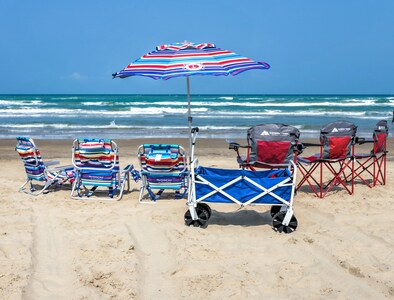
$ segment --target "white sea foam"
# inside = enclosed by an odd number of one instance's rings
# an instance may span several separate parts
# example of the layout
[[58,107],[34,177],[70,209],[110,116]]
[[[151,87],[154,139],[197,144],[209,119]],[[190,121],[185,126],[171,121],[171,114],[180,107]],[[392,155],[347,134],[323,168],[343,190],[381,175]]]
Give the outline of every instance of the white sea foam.
[[[84,125],[83,128],[81,126],[68,124],[47,124],[43,123],[37,124],[14,124],[10,123],[6,124],[0,124],[0,128],[6,128],[10,130],[15,129],[19,129],[32,130],[40,128],[43,129],[47,128],[48,129],[54,128],[59,129],[68,129],[72,130],[77,129],[134,129],[149,130],[153,129],[158,130],[165,130],[188,129],[188,125],[182,126],[146,126],[120,125],[115,124],[111,122],[110,124],[102,125]],[[204,130],[242,130],[250,128],[246,126],[220,126],[208,125],[206,126],[199,126],[199,129]]]
[[80,109],[72,109],[52,108],[37,108],[25,107],[22,109],[0,109],[0,114],[21,114],[25,115],[34,114],[51,114],[66,113],[70,113],[70,114],[83,111]]
[[113,123],[102,125],[93,125],[95,124],[80,126],[81,125],[61,124],[47,124],[43,123],[37,124],[15,124],[10,123],[6,124],[0,124],[0,128],[5,128],[9,130],[16,129],[20,130],[20,129],[24,130],[45,129],[57,129],[77,131],[77,130],[84,131],[87,129],[135,129],[148,130],[152,129],[159,130],[188,129],[188,125],[182,126],[143,126],[123,125],[111,124]]
[[53,97],[50,99],[57,100],[77,100],[81,97],[75,96],[70,96],[68,97]]
[[[219,101],[221,102],[211,101],[191,101],[191,106],[210,107],[232,106],[245,107],[313,107],[317,106],[338,107],[353,107],[376,106],[387,105],[385,104],[377,103],[373,100],[349,100],[342,102],[331,102],[327,101],[323,102],[291,102],[287,101],[281,102],[282,101],[270,102],[239,102],[241,101],[233,102],[227,102]],[[133,106],[144,105],[169,106],[187,106],[187,101],[166,101],[144,102],[139,102],[126,102],[122,103],[116,102],[116,105],[128,106],[129,105]],[[390,106],[394,102],[391,102],[386,104]]]
[[42,101],[38,100],[0,100],[0,105],[9,106],[21,106],[38,105],[45,105],[47,104],[43,104]]
[[[141,114],[171,114],[183,114],[187,113],[188,109],[187,108],[183,108],[163,107],[148,107],[144,108],[140,107],[131,107],[130,106],[129,111],[123,111],[122,114],[124,113]],[[209,110],[206,108],[192,108],[191,111],[194,112],[206,112]],[[114,113],[112,112],[107,112],[110,113]],[[120,112],[115,112],[118,113]]]
[[[2,117],[13,116],[24,116],[28,115],[33,116],[43,116],[54,115],[57,117],[75,115],[81,115],[92,114],[120,116],[129,115],[146,115],[169,114],[183,114],[187,113],[187,108],[159,107],[148,107],[144,108],[140,107],[131,107],[126,110],[116,111],[103,110],[93,111],[87,111],[83,109],[78,109],[44,108],[35,108],[13,109],[0,109],[0,113]],[[192,108],[191,111],[197,113],[206,112],[209,110],[206,108]]]
[[[95,117],[100,116],[125,117],[137,115],[143,116],[144,115],[157,117],[167,115],[181,115],[187,113],[187,108],[161,107],[131,107],[126,110],[113,111],[103,110],[96,110],[90,111],[82,109],[40,108],[30,108],[26,107],[23,109],[0,109],[0,114],[2,118],[13,117],[60,117],[81,117],[90,116]],[[241,110],[217,111],[210,111],[205,107],[191,107],[192,114],[196,114],[201,118],[232,117],[236,116],[240,118],[244,116],[254,117],[267,116],[339,116],[357,118],[363,117],[372,119],[390,116],[392,112],[380,111],[328,111],[323,109],[309,110],[305,110],[283,111],[279,109],[266,109],[259,111],[245,111]]]
[[82,102],[81,104],[85,106],[99,106],[108,105],[112,105],[112,103],[108,102],[104,102],[101,101],[97,102]]
[[261,115],[250,113],[251,114],[247,114],[240,112],[242,113],[236,114],[221,115],[217,114],[206,114],[198,115],[198,118],[201,119],[235,119],[233,118],[240,119],[250,119],[254,118],[265,119],[269,119],[273,118],[273,116],[265,115]]

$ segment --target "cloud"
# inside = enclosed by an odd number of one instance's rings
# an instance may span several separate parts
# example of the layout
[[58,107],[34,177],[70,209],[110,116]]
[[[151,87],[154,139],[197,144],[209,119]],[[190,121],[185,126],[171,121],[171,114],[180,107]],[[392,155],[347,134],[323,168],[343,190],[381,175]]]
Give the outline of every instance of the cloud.
[[88,78],[87,76],[79,74],[78,72],[74,72],[70,75],[69,76],[70,79],[78,81],[85,80]]

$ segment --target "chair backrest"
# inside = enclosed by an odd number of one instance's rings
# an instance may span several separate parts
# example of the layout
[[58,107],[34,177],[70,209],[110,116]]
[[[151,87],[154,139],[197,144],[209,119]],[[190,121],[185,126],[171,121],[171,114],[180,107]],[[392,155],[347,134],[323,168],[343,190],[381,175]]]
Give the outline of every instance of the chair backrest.
[[271,124],[262,124],[251,127],[247,133],[248,144],[250,147],[249,157],[248,158],[250,162],[263,162],[269,164],[284,164],[294,159],[294,155],[298,142],[300,134],[299,130],[292,126],[283,124],[273,123]]
[[387,121],[385,120],[381,120],[376,124],[373,135],[374,144],[372,152],[374,154],[381,153],[386,151],[386,142],[388,134],[388,128]]
[[138,155],[142,169],[151,172],[179,172],[183,171],[186,167],[186,157],[184,148],[176,144],[143,144],[139,149],[139,155]]
[[45,170],[45,166],[41,157],[40,151],[39,151],[34,142],[31,138],[25,137],[16,137],[17,144],[15,149],[18,153],[24,165],[27,177],[32,180],[41,181],[46,181]]
[[351,122],[345,121],[337,121],[328,124],[322,127],[320,133],[320,140],[323,147],[323,151],[322,156],[325,159],[338,159],[350,157],[352,154],[352,145],[354,145],[355,136],[357,131],[357,126]]
[[119,164],[118,149],[116,144],[114,141],[107,139],[103,139],[79,138],[74,141],[73,148],[73,164],[75,168],[81,172],[82,181],[91,185],[116,185],[119,181]]

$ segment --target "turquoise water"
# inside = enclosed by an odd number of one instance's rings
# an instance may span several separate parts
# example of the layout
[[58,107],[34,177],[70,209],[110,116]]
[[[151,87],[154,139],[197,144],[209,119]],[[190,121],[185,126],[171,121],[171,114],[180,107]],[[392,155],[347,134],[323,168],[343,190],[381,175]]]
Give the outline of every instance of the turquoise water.
[[[187,137],[188,132],[186,95],[0,95],[0,138],[14,138],[19,135],[29,136],[35,138],[58,139],[73,139],[77,137],[98,137],[118,139],[124,139],[148,137]],[[200,137],[211,138],[245,138],[247,129],[254,125],[264,123],[283,123],[296,126],[300,129],[302,138],[318,137],[320,126],[336,120],[347,120],[358,125],[358,134],[370,136],[374,125],[380,120],[385,119],[391,122],[394,105],[394,95],[223,95],[191,95],[193,125],[200,127]]]

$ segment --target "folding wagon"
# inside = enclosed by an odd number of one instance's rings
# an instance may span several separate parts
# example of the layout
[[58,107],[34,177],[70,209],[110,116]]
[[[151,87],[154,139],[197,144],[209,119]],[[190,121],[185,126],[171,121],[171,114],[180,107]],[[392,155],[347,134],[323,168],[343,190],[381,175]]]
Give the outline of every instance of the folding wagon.
[[[198,165],[198,159],[192,158],[190,173],[190,178],[188,199],[187,203],[188,209],[184,216],[185,224],[189,226],[204,227],[207,223],[211,216],[211,210],[208,203],[231,203],[239,205],[242,208],[247,206],[262,205],[271,206],[270,212],[273,219],[273,229],[279,232],[292,233],[297,227],[298,223],[293,211],[293,204],[296,182],[297,165],[292,161],[289,161],[287,167],[279,169],[260,171],[254,171],[242,169],[229,169],[209,168]],[[195,143],[196,134],[193,138],[193,145]]]

